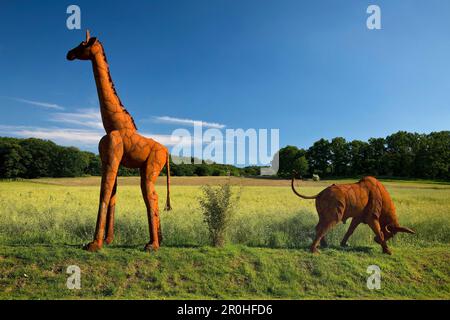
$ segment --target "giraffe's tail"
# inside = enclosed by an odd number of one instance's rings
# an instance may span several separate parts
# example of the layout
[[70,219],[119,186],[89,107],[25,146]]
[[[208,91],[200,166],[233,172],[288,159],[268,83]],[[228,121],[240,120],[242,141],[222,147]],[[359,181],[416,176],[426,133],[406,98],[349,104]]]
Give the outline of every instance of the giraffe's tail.
[[166,164],[167,173],[166,177],[167,179],[167,195],[165,209],[167,211],[173,210],[172,209],[170,202],[170,156],[169,151],[167,151]]

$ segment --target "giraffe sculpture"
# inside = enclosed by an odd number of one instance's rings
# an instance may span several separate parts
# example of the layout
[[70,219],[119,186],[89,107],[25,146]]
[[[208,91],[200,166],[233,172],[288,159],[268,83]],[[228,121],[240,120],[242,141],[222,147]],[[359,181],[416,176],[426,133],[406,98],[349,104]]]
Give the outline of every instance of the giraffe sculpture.
[[144,248],[148,251],[158,249],[162,240],[158,204],[158,196],[155,189],[155,182],[165,164],[167,168],[167,191],[166,210],[170,210],[170,179],[169,156],[167,148],[152,139],[147,138],[139,134],[133,119],[120,101],[111,78],[103,46],[96,37],[91,38],[87,30],[85,40],[78,46],[67,53],[67,60],[91,60],[98,94],[102,121],[106,134],[99,142],[99,151],[102,164],[102,174],[99,207],[94,240],[83,248],[93,252],[102,248],[103,242],[109,244],[113,241],[117,180],[117,174],[120,165],[130,168],[140,168],[141,190],[146,206],[149,226],[150,240]]

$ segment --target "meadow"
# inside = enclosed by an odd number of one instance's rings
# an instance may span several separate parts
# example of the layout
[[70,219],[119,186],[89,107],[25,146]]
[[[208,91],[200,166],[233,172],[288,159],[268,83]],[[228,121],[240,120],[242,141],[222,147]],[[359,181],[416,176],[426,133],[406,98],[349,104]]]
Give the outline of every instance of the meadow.
[[[144,298],[163,299],[184,298],[271,299],[306,299],[363,298],[367,299],[394,298],[402,299],[425,298],[450,299],[450,185],[425,181],[383,181],[395,202],[401,224],[416,230],[416,235],[399,234],[389,243],[394,256],[382,255],[380,246],[373,242],[373,234],[367,226],[361,225],[350,239],[348,248],[338,247],[348,225],[341,224],[326,236],[330,247],[322,249],[320,255],[310,255],[308,248],[314,235],[314,227],[318,220],[313,201],[302,200],[294,196],[287,180],[235,178],[231,179],[235,191],[241,193],[241,198],[227,235],[229,244],[224,248],[209,248],[208,232],[199,209],[198,200],[201,184],[220,184],[227,180],[223,177],[174,177],[171,191],[173,211],[161,213],[164,240],[160,251],[151,254],[141,251],[149,238],[146,213],[137,177],[119,178],[114,243],[95,255],[80,250],[81,246],[91,240],[94,231],[98,204],[99,177],[66,179],[44,179],[0,182],[0,299],[31,298]],[[65,268],[72,263],[81,267],[83,277],[81,290],[68,290],[65,285],[66,277]],[[372,263],[382,268],[382,290],[370,290],[366,288],[367,268]],[[314,194],[330,184],[353,181],[299,182],[299,188],[306,194]],[[157,190],[160,196],[160,207],[164,208],[165,194],[164,178],[159,180]]]

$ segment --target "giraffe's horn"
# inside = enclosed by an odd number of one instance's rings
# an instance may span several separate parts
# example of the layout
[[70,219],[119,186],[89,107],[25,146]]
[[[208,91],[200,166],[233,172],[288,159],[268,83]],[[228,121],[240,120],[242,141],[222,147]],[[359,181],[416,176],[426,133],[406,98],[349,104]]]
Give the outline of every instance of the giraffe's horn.
[[90,33],[88,29],[86,31],[86,42],[88,42],[90,38]]

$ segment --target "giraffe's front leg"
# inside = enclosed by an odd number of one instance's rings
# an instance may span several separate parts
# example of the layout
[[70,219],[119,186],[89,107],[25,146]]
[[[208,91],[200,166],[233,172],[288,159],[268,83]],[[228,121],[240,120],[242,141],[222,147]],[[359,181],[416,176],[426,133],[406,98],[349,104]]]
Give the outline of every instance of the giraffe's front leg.
[[99,144],[99,149],[102,162],[102,178],[98,214],[96,228],[94,236],[94,240],[85,246],[84,249],[92,252],[97,251],[102,247],[105,235],[106,219],[110,202],[115,184],[120,163],[123,153],[122,141],[120,135],[117,131],[113,131],[102,138]]

